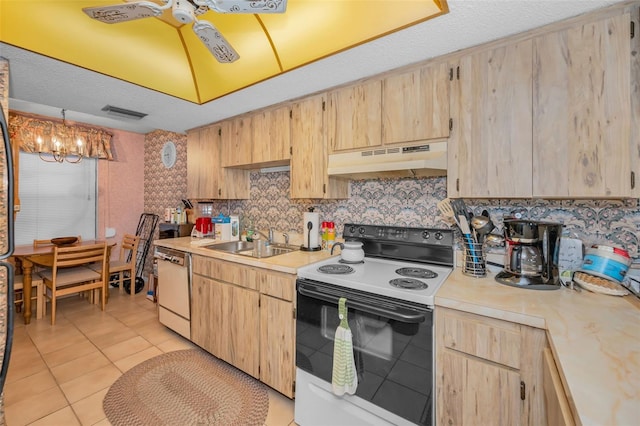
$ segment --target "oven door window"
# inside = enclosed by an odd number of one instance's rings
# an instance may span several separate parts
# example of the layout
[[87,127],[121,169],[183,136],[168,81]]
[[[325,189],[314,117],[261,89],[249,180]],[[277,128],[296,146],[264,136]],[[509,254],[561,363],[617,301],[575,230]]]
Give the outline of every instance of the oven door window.
[[[432,374],[433,357],[432,352],[432,311],[416,306],[416,311],[422,320],[406,322],[380,313],[367,312],[364,308],[354,307],[348,302],[359,296],[352,292],[341,295],[347,298],[349,324],[353,337],[354,356],[358,378],[357,396],[415,423],[427,426],[431,421],[433,379]],[[326,381],[331,382],[335,333],[339,323],[337,303],[298,293],[296,363],[298,367]],[[387,300],[377,305],[389,304]]]

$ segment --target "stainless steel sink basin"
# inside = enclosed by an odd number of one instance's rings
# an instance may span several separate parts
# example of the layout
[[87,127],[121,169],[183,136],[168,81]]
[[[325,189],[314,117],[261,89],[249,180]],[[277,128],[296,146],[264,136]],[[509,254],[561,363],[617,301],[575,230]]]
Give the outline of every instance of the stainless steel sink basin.
[[235,254],[242,251],[253,250],[253,243],[245,241],[231,241],[223,243],[206,246],[206,248],[214,250],[222,251]]
[[236,254],[257,258],[266,258],[284,254],[299,250],[299,247],[293,245],[273,243],[269,245],[261,251],[254,250],[255,245],[253,242],[239,241],[233,241],[224,243],[206,246],[206,248],[213,250],[222,251],[227,253]]

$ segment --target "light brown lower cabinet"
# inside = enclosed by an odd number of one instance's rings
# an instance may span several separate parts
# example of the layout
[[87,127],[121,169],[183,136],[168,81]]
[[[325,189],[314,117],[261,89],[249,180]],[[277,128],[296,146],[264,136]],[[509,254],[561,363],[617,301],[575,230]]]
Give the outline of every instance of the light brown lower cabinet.
[[546,335],[544,330],[446,308],[436,307],[435,313],[436,347],[436,425],[544,425],[546,421],[542,383],[542,359],[546,341]]
[[193,342],[217,357],[237,367],[290,398],[294,396],[295,362],[295,326],[294,311],[295,275],[282,273],[201,256],[193,255],[193,263],[191,329],[191,338]]
[[277,390],[289,397],[293,397],[293,384],[295,377],[295,341],[292,302],[261,294],[260,299],[260,375],[259,379],[264,383]]
[[559,373],[550,349],[546,348],[544,351],[543,368],[544,374],[544,393],[547,423],[548,425],[561,426],[572,426],[575,424],[569,403],[563,387]]

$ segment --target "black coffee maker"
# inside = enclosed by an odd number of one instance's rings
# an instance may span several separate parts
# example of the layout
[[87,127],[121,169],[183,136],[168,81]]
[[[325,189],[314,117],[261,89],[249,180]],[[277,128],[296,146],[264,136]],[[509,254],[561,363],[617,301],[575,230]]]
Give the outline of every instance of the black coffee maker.
[[558,251],[563,224],[558,223],[513,219],[504,219],[504,233],[506,246],[504,270],[498,273],[495,280],[503,284],[531,289],[548,290],[560,288],[560,283],[558,269]]

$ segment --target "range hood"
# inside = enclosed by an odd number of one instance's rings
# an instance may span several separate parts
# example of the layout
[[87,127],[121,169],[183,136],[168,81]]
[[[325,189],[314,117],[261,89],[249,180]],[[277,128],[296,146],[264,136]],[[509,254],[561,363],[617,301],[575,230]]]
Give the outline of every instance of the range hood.
[[445,176],[447,172],[447,142],[436,142],[428,144],[415,146],[393,147],[384,147],[354,152],[331,154],[328,159],[328,175],[336,177],[342,177],[352,179],[366,179],[435,176]]

